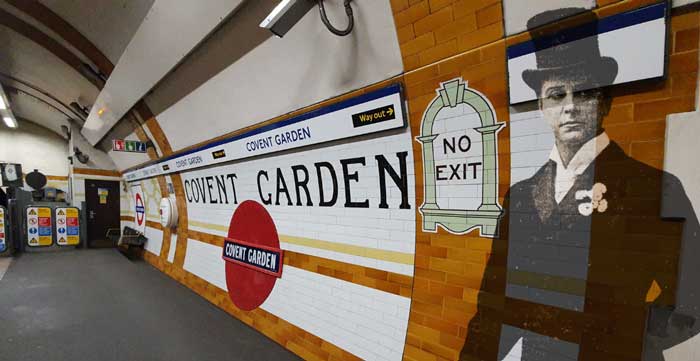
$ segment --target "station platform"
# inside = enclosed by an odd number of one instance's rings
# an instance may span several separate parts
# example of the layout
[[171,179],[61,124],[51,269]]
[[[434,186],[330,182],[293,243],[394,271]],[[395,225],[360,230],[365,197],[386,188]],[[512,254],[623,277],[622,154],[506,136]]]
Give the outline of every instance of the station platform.
[[0,281],[0,360],[50,360],[54,361],[73,360],[126,361],[139,360],[298,360],[296,356],[268,338],[232,317],[144,262],[130,262],[115,249],[101,249],[51,253],[25,254],[13,259]]

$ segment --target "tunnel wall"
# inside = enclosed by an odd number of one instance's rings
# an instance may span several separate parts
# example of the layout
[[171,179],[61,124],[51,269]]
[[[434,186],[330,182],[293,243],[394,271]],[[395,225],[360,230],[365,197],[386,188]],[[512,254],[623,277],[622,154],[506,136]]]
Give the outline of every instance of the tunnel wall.
[[49,130],[27,121],[20,121],[21,126],[16,129],[3,128],[0,132],[0,159],[6,162],[23,164],[23,173],[28,173],[37,169],[46,175],[59,176],[68,176],[68,142],[64,139]]
[[[524,179],[521,168],[537,168],[534,153],[551,150],[527,116],[537,106],[510,107],[506,47],[531,39],[527,32],[504,37],[503,3],[499,1],[422,1],[394,0],[390,3],[405,72],[391,77],[392,70],[366,78],[367,86],[317,103],[307,98],[268,110],[250,109],[243,114],[253,125],[237,132],[228,122],[238,108],[226,104],[227,89],[240,89],[223,80],[240,72],[260,72],[259,67],[240,61],[144,125],[140,138],[151,137],[158,145],[158,151],[150,156],[153,160],[192,145],[204,146],[218,140],[289,119],[382,89],[392,84],[402,84],[406,100],[408,128],[378,137],[363,137],[185,172],[155,177],[125,184],[131,192],[138,185],[145,196],[147,246],[143,256],[149,263],[235,317],[306,359],[468,360],[497,359],[506,309],[520,307],[522,318],[506,322],[528,325],[547,335],[576,334],[585,359],[640,360],[646,321],[620,316],[616,327],[631,330],[628,334],[590,329],[580,324],[557,324],[557,317],[528,319],[526,307],[506,296],[505,283],[507,247],[486,225],[450,231],[444,226],[426,226],[427,216],[419,210],[425,201],[426,177],[435,176],[424,169],[423,144],[414,138],[425,135],[421,128],[429,108],[438,99],[448,99],[448,84],[463,84],[487,101],[497,123],[504,123],[496,134],[497,204],[502,206],[515,178]],[[357,199],[369,199],[370,209],[356,210],[297,206],[295,195],[282,193],[281,204],[268,207],[280,235],[281,248],[285,251],[283,274],[263,305],[248,312],[236,306],[227,293],[226,262],[220,257],[235,205],[205,204],[193,200],[192,180],[237,173],[240,191],[258,200],[254,182],[249,185],[243,177],[254,179],[259,170],[267,170],[272,181],[278,167],[291,186],[294,175],[288,167],[325,160],[340,168],[343,159],[364,157],[368,168],[360,170],[360,179],[374,179],[379,170],[376,155],[383,155],[395,170],[400,168],[399,153],[407,151],[408,202],[410,211],[400,208],[401,188],[389,179],[389,208],[378,208],[377,188],[363,185]],[[672,10],[669,19],[666,75],[661,79],[629,84],[612,91],[611,109],[603,124],[608,135],[627,155],[654,169],[664,169],[667,115],[696,111],[699,17],[697,7]],[[678,248],[667,249],[662,257],[657,249],[641,247],[624,250],[649,261],[641,270],[658,275],[641,301],[630,302],[623,285],[632,278],[614,263],[627,253],[607,250],[602,275],[593,276],[600,303],[589,307],[609,309],[609,319],[635,308],[673,302],[674,295],[684,291],[675,289],[680,257]],[[597,1],[596,11],[600,18],[633,10],[656,2],[636,1]],[[166,195],[175,198],[180,217],[176,229],[159,225],[159,200]],[[629,223],[625,235],[639,228],[651,239],[679,236],[679,228],[652,227],[639,220]],[[215,126],[199,133],[191,114],[181,109],[207,109]],[[122,195],[122,226],[135,226],[134,193]],[[658,216],[663,189],[656,182],[645,199],[648,212]],[[257,84],[257,98],[277,92],[273,84]],[[329,85],[329,96],[348,91],[347,87]],[[569,20],[553,25],[553,29],[573,26]],[[124,163],[115,159],[121,170],[137,162]],[[671,287],[658,290],[658,281]]]
[[[68,152],[68,142],[52,131],[28,121],[20,120],[18,129],[3,128],[0,132],[0,161],[4,162],[21,164],[25,175],[36,169],[47,177],[47,186],[59,189],[65,192],[69,191],[68,175],[69,171]],[[25,184],[25,190],[33,190]]]

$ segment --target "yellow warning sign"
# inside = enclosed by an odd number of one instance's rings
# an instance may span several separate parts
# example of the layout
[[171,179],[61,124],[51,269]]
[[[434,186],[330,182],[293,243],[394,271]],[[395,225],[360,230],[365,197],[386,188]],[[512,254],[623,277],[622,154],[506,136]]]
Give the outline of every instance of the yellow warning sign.
[[79,236],[68,236],[66,245],[78,245],[79,243]]
[[48,246],[52,245],[53,241],[51,236],[40,236],[38,245],[41,246]]
[[55,225],[56,241],[59,246],[74,246],[80,244],[80,232],[79,209],[72,207],[68,208],[56,208],[56,220]]
[[26,225],[27,229],[28,245],[33,247],[42,246],[51,246],[53,243],[52,214],[53,212],[51,208],[45,207],[29,207],[27,210],[27,221]]
[[41,207],[39,208],[38,209],[38,213],[39,217],[46,217],[50,218],[51,216],[51,208]]

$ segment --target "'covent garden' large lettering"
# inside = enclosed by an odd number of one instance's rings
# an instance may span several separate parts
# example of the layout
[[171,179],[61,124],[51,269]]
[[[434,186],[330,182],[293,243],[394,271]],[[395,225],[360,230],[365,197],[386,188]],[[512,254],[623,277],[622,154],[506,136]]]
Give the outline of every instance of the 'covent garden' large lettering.
[[497,122],[493,105],[478,91],[469,88],[467,83],[459,78],[441,84],[441,88],[437,89],[437,95],[427,108],[422,119],[420,136],[416,138],[422,145],[423,156],[424,201],[420,209],[423,219],[423,231],[436,232],[438,224],[451,233],[462,234],[478,227],[482,236],[495,237],[498,221],[503,212],[498,202],[498,182],[497,133],[506,124]]

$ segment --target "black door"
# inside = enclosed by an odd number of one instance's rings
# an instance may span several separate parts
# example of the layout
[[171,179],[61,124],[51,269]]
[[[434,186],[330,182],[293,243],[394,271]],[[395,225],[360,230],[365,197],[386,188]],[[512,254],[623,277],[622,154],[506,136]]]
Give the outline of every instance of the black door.
[[116,245],[106,238],[107,230],[115,228],[120,229],[120,183],[116,181],[93,180],[85,179],[85,186],[87,229],[88,247],[113,247]]

